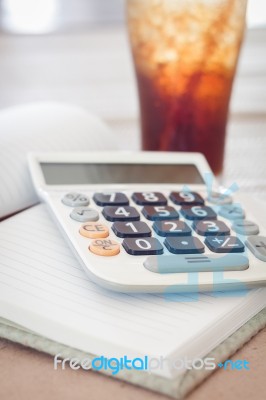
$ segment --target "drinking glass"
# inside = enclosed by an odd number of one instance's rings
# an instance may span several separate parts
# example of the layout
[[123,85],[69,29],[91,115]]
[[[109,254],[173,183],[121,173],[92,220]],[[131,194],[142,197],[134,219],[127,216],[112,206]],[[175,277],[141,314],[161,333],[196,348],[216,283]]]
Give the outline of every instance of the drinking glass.
[[230,97],[245,26],[245,19],[247,0],[127,0],[127,16],[129,35],[135,67],[139,96],[142,137],[142,149],[147,150],[176,151],[197,151],[205,155],[214,173],[218,174],[222,171],[226,129]]

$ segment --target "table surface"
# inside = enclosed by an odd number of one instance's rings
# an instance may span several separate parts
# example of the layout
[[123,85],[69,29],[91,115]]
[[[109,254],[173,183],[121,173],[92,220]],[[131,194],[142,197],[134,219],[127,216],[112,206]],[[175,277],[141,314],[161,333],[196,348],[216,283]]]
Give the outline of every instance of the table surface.
[[[122,149],[139,149],[138,105],[133,70],[124,25],[113,28],[43,36],[16,36],[0,35],[0,108],[33,101],[52,100],[78,104],[100,116],[112,127],[119,140]],[[225,167],[222,179],[225,187],[235,182],[244,190],[262,199],[266,199],[266,163],[265,159],[266,143],[266,29],[257,29],[247,33],[240,60],[231,103],[231,111],[228,126]],[[127,399],[163,399],[167,397],[93,373],[69,370],[53,373],[52,357],[0,339],[0,398],[19,399],[84,399],[105,399],[108,393],[108,398]],[[262,399],[266,397],[265,381],[266,329],[264,329],[235,355],[233,359],[244,358],[249,360],[254,368],[244,376],[237,371],[235,373],[219,370],[188,396],[187,400],[202,400],[214,394],[216,399]]]

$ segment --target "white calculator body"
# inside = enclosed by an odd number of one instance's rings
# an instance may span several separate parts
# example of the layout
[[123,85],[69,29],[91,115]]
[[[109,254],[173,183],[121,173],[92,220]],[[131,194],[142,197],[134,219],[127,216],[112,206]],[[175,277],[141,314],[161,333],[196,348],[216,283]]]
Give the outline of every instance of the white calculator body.
[[243,290],[265,285],[266,281],[266,207],[250,198],[226,191],[222,193],[212,190],[212,173],[204,157],[197,153],[134,152],[115,152],[47,153],[29,155],[29,165],[33,181],[40,198],[47,203],[62,232],[90,278],[98,284],[109,289],[122,292],[163,293],[235,290]]

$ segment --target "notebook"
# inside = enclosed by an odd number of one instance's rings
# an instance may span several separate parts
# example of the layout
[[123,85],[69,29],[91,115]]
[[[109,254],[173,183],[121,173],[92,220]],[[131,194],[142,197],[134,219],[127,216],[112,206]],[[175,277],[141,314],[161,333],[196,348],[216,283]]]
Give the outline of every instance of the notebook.
[[40,102],[21,106],[11,107],[0,112],[0,181],[1,185],[0,192],[0,219],[8,215],[37,203],[39,201],[33,187],[28,169],[26,154],[31,151],[59,151],[114,150],[118,148],[117,140],[108,127],[98,118],[79,107],[68,104],[53,102]]
[[[90,281],[68,247],[51,218],[45,205],[38,205],[0,222],[0,336],[48,353],[54,356],[60,353],[61,357],[93,358],[97,356],[143,358],[166,360],[164,367],[145,371],[123,369],[115,376],[110,369],[100,371],[113,377],[143,386],[179,399],[215,370],[175,368],[175,360],[213,358],[217,366],[266,325],[266,289],[258,289],[244,293],[194,294],[174,295],[122,294],[106,291]],[[76,107],[58,104],[42,103],[1,111],[0,116],[0,219],[39,202],[31,184],[26,163],[26,151],[113,149],[118,147],[114,136],[104,124],[95,117]]]
[[[140,357],[163,358],[169,360],[170,367],[151,371],[153,378],[158,377],[157,382],[173,382],[186,372],[182,369],[170,368],[175,360],[203,358],[228,337],[266,306],[266,289],[256,289],[242,294],[238,293],[201,294],[195,299],[194,295],[190,294],[168,298],[162,295],[140,294],[122,294],[106,291],[90,281],[68,247],[51,218],[45,205],[38,205],[0,223],[0,316],[5,319],[5,323],[23,331],[45,338],[54,343],[58,343],[69,349],[75,349],[90,356],[121,357],[125,355],[132,358]],[[125,377],[117,373],[116,378]]]

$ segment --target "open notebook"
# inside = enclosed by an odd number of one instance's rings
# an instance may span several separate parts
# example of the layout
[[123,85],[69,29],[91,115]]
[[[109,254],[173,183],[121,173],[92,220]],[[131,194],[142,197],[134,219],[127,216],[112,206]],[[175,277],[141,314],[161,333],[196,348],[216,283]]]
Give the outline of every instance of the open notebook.
[[[106,291],[90,281],[64,241],[50,217],[45,205],[38,205],[0,223],[0,316],[5,319],[41,336],[91,355],[103,355],[107,357],[120,357],[124,355],[131,357],[164,357],[170,360],[181,359],[186,357],[192,359],[204,357],[221,342],[266,306],[266,289],[256,289],[245,294],[233,293],[229,296],[228,292],[221,297],[210,294],[201,294],[196,302],[193,295],[188,294],[176,297],[166,298],[162,295],[144,295],[122,294]],[[167,367],[153,372],[162,379],[173,380],[175,376],[185,372]]]
[[0,111],[0,210],[0,219],[25,208],[37,203],[38,199],[32,184],[27,164],[27,153],[31,151],[59,151],[114,150],[118,148],[116,138],[109,129],[99,118],[76,106],[54,102],[41,102],[8,108]]
[[[121,371],[115,377],[180,398],[214,370],[176,370],[171,367],[173,360],[185,358],[195,359],[209,354],[217,363],[227,358],[261,328],[266,325],[266,312],[260,312],[265,306],[266,290],[254,290],[242,296],[233,293],[231,297],[217,297],[210,294],[202,294],[198,299],[193,295],[176,296],[119,294],[105,291],[89,280],[53,223],[44,205],[40,205],[0,222],[0,336],[54,355],[59,353],[64,357],[92,357],[97,356],[116,357],[126,355],[130,357],[146,356],[167,358],[171,363],[162,370],[153,370],[152,374],[141,371]],[[0,111],[0,219],[32,205],[38,201],[30,180],[26,162],[26,151],[114,149],[118,147],[115,138],[104,124],[95,117],[76,107],[57,104],[42,103]],[[111,374],[110,370],[101,372]]]

